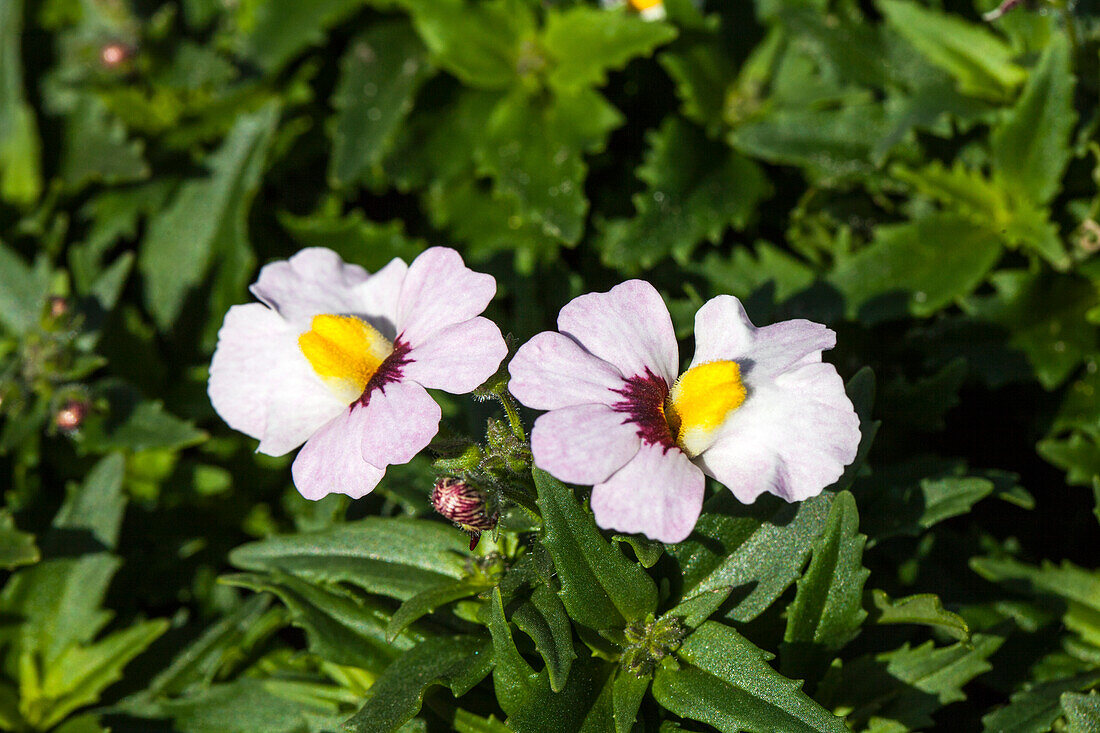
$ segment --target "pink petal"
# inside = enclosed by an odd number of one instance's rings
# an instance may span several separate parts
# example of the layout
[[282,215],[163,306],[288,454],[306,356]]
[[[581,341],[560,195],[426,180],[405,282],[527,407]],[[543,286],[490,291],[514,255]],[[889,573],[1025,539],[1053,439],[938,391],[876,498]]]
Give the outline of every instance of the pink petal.
[[627,533],[641,533],[653,539],[667,543],[680,542],[691,533],[701,510],[705,486],[705,476],[682,452],[674,448],[667,451],[657,444],[644,444],[635,457],[606,481],[593,487],[591,506],[599,526]]
[[428,444],[437,432],[441,414],[440,408],[423,387],[414,382],[392,382],[371,394],[368,405],[363,409],[366,428],[361,446],[363,458],[373,465],[382,466],[406,463]]
[[697,464],[707,473],[728,487],[740,501],[752,504],[761,493],[771,493],[790,501],[800,501],[817,494],[840,477],[844,469],[855,457],[860,440],[859,422],[841,379],[831,364],[811,363],[753,387],[747,400],[727,421],[715,443],[696,459]]
[[625,421],[625,416],[604,405],[591,404],[556,409],[543,415],[536,420],[531,436],[533,454],[536,465],[563,481],[580,484],[595,484],[604,481],[637,454],[641,443],[636,426]]
[[371,492],[385,474],[385,470],[375,467],[363,459],[361,448],[362,438],[367,428],[365,410],[357,407],[345,410],[323,427],[307,441],[293,463],[292,472],[295,486],[304,497],[311,500],[318,500],[331,493],[341,493],[357,499]]
[[391,342],[397,337],[397,311],[400,294],[409,266],[401,259],[395,258],[355,288],[356,309],[353,313],[361,316]]
[[433,247],[420,254],[410,266],[403,285],[397,308],[397,326],[404,341],[414,347],[426,342],[431,336],[448,326],[464,322],[480,314],[496,293],[495,279],[490,275],[476,272],[467,268],[458,252],[450,248]]
[[211,364],[208,392],[215,410],[233,428],[260,440],[259,452],[271,455],[282,455],[299,446],[321,427],[347,407],[320,381],[298,348],[296,330],[277,313],[260,303],[233,306],[226,315]]
[[671,384],[678,373],[678,349],[670,315],[660,295],[652,285],[642,280],[630,280],[616,286],[606,293],[591,293],[577,297],[561,309],[558,319],[558,330],[576,340],[590,353],[617,367],[625,377],[645,376],[647,368]]
[[717,360],[749,361],[755,374],[766,376],[775,375],[793,367],[821,360],[821,350],[835,347],[835,333],[823,325],[803,319],[790,320],[757,329],[751,322],[739,300],[735,296],[721,295],[710,300],[697,312],[695,322],[696,352],[691,366]]
[[284,318],[301,326],[313,316],[321,313],[354,314],[361,310],[356,288],[368,278],[367,270],[357,265],[344,263],[338,254],[326,248],[314,247],[301,250],[286,261],[273,262],[263,267],[256,282],[250,289],[255,296],[281,314]]
[[623,388],[624,382],[623,375],[614,366],[588,353],[569,337],[553,332],[542,332],[521,346],[509,364],[510,381],[509,390],[522,403],[532,408],[545,410],[590,403],[611,404],[622,399],[622,395],[612,391]]
[[431,389],[439,389],[458,394],[470,392],[494,374],[507,353],[507,346],[497,325],[481,316],[468,321],[445,328],[408,353],[408,358],[412,360],[401,369],[404,377]]

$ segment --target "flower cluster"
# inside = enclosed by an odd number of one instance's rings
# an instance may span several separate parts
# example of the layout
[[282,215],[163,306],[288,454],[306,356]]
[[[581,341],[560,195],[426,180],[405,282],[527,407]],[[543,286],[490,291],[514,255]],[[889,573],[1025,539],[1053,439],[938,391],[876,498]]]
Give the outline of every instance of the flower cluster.
[[[696,355],[681,374],[677,344],[667,307],[650,283],[634,279],[605,292],[579,296],[560,310],[557,332],[539,333],[519,349],[509,365],[511,394],[528,407],[546,411],[535,423],[530,442],[535,464],[563,481],[593,486],[591,506],[600,527],[640,533],[664,542],[679,542],[689,535],[701,510],[707,475],[716,479],[747,504],[766,492],[793,502],[811,497],[836,480],[854,458],[860,436],[858,420],[835,368],[820,359],[836,343],[833,331],[803,319],[755,328],[737,298],[718,295],[696,313]],[[361,498],[377,485],[388,465],[409,462],[437,434],[441,411],[426,389],[468,393],[496,372],[508,350],[497,326],[480,316],[496,292],[494,278],[468,269],[455,250],[432,247],[408,265],[398,258],[373,275],[324,248],[313,248],[263,268],[251,291],[261,302],[233,307],[227,314],[211,366],[209,393],[214,407],[230,426],[259,440],[258,452],[280,456],[304,444],[291,469],[295,484],[304,497],[315,500],[333,492]]]

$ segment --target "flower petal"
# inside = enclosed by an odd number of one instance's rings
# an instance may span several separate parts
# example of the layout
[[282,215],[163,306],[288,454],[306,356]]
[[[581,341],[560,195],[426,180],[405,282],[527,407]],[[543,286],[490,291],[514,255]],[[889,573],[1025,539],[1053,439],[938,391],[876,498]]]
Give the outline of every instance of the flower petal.
[[292,467],[292,474],[296,488],[306,499],[317,500],[331,493],[341,493],[357,499],[371,492],[385,474],[385,469],[377,468],[363,459],[361,450],[362,438],[367,427],[365,410],[357,406],[345,410],[323,427],[309,439],[297,456]]
[[802,319],[790,320],[759,328],[753,325],[739,300],[735,296],[721,295],[710,300],[697,312],[695,320],[696,352],[691,366],[719,360],[751,362],[751,369],[745,370],[760,376],[773,376],[793,367],[821,360],[820,351],[835,347],[835,333],[821,324]]
[[384,467],[388,465],[406,463],[428,444],[437,432],[441,414],[440,408],[421,385],[414,382],[392,382],[373,392],[364,411],[365,429],[361,446],[363,458],[373,465]]
[[569,337],[555,332],[541,332],[521,346],[509,364],[510,381],[509,390],[523,404],[534,409],[547,410],[582,404],[611,404],[622,399],[622,395],[613,391],[624,387],[624,380],[620,371],[609,363],[590,354]]
[[395,258],[356,287],[354,295],[358,309],[353,313],[360,316],[369,323],[391,342],[397,337],[397,311],[400,294],[409,266],[401,259]]
[[255,296],[288,320],[298,325],[299,329],[314,315],[323,313],[340,314],[356,314],[360,309],[360,298],[356,292],[358,286],[368,279],[368,271],[357,265],[344,263],[338,254],[326,248],[314,247],[301,250],[286,261],[273,262],[263,267],[256,282],[249,288]]
[[536,465],[563,481],[580,484],[596,484],[604,481],[637,454],[641,443],[636,426],[625,421],[625,416],[604,405],[590,404],[556,409],[541,416],[536,420],[531,436],[532,451]]
[[464,322],[480,314],[496,293],[496,281],[491,275],[476,272],[466,267],[458,251],[443,247],[433,247],[420,254],[409,267],[400,295],[397,312],[397,322],[399,333],[405,342],[414,347],[426,342],[431,336],[448,326]]
[[667,543],[680,542],[690,534],[700,513],[705,489],[704,474],[678,449],[667,450],[656,444],[644,444],[635,457],[606,481],[593,487],[591,505],[598,525],[626,533],[641,533],[653,539]]
[[652,285],[642,280],[630,280],[616,286],[606,293],[592,293],[579,296],[561,308],[558,319],[558,330],[576,340],[590,353],[617,367],[625,377],[645,376],[647,368],[671,384],[678,373],[678,348],[670,315],[660,295]]
[[259,303],[230,307],[219,334],[219,340],[211,364],[208,392],[215,410],[233,428],[260,440],[259,452],[271,455],[282,455],[299,446],[321,427],[347,407],[321,382],[303,356],[297,344],[297,332],[279,314]]
[[408,353],[409,362],[402,367],[404,377],[431,389],[440,389],[457,394],[470,392],[495,373],[508,350],[498,327],[492,322],[482,317],[476,317],[465,322],[450,326],[438,332]]
[[740,501],[752,504],[761,493],[771,493],[793,502],[816,495],[839,478],[845,468],[855,457],[860,440],[859,420],[844,390],[843,383],[832,364],[811,363],[781,375],[773,382],[757,386],[743,405],[728,419],[715,443],[696,459],[697,464],[707,473],[728,487]]

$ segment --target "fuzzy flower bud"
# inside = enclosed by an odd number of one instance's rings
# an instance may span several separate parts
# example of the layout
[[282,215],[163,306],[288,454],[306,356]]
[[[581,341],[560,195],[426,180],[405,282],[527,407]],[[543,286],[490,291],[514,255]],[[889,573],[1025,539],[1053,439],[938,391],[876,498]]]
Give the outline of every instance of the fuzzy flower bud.
[[431,502],[436,511],[472,536],[471,549],[475,547],[481,532],[492,530],[497,524],[498,516],[495,512],[490,514],[485,493],[461,480],[453,477],[441,477],[434,485],[431,496]]
[[71,432],[80,428],[83,423],[87,413],[88,408],[85,402],[78,400],[70,400],[54,415],[54,422],[57,428],[64,432]]

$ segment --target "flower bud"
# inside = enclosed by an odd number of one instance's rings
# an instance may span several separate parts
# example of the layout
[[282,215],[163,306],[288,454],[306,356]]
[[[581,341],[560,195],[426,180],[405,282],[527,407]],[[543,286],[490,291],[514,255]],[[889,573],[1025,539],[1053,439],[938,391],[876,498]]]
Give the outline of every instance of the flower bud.
[[441,477],[434,485],[431,496],[431,502],[436,511],[473,536],[471,550],[476,545],[476,541],[481,532],[491,530],[496,526],[498,517],[496,513],[489,514],[487,496],[479,489],[459,479],[451,477]]
[[64,316],[68,313],[70,308],[68,299],[60,296],[51,296],[48,301],[48,311],[51,318],[58,319]]
[[100,60],[104,67],[111,69],[117,68],[126,61],[130,57],[131,53],[130,49],[125,44],[118,42],[112,42],[102,47],[100,51]]
[[70,400],[54,415],[54,422],[57,428],[64,432],[71,432],[80,428],[83,423],[87,413],[88,408],[85,402],[78,400]]

